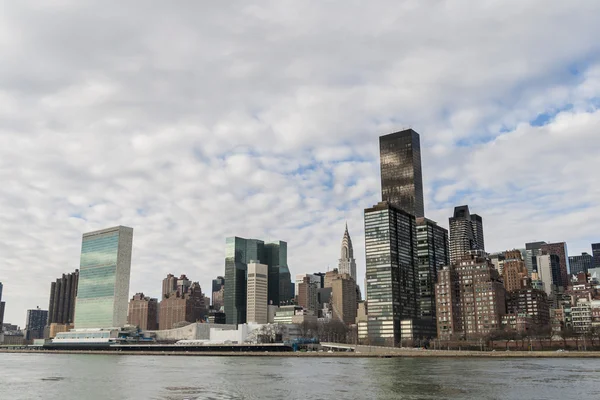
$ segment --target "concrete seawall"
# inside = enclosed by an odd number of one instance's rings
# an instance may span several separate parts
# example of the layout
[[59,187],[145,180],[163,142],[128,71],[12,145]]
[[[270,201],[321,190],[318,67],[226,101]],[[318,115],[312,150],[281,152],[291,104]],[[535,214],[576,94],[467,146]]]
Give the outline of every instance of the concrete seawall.
[[393,357],[418,358],[422,357],[453,358],[577,358],[600,358],[600,352],[559,352],[529,351],[489,352],[441,350],[414,350],[392,349],[388,351],[364,352],[247,352],[185,352],[179,351],[175,352],[141,351],[104,351],[52,350],[0,349],[0,353],[51,354],[86,354],[109,355],[140,355],[163,356],[208,356],[263,357],[318,357],[325,358],[338,357],[389,358]]

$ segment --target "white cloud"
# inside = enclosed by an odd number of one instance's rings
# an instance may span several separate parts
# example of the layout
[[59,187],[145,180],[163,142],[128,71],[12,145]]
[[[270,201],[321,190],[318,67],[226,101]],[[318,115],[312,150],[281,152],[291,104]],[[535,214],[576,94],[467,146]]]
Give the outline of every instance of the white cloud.
[[[25,309],[47,305],[50,280],[78,267],[81,233],[118,224],[135,227],[131,290],[159,296],[161,279],[168,273],[185,273],[208,290],[211,278],[223,273],[224,238],[229,235],[288,240],[291,272],[311,272],[335,266],[346,218],[354,241],[360,276],[364,274],[362,211],[379,199],[378,135],[409,126],[421,133],[428,216],[445,226],[454,204],[467,203],[484,217],[488,249],[493,250],[522,246],[528,240],[567,240],[572,251],[582,251],[595,239],[600,195],[596,182],[600,85],[600,43],[589,39],[600,36],[597,1],[467,2],[326,2],[317,4],[279,1],[250,6],[243,2],[212,3],[182,2],[176,7],[159,2],[131,2],[116,9],[99,2],[65,1],[40,4],[24,1],[7,3],[0,19],[0,232],[0,275],[7,304],[6,322],[24,323]],[[543,128],[529,125],[539,114],[559,114]]]

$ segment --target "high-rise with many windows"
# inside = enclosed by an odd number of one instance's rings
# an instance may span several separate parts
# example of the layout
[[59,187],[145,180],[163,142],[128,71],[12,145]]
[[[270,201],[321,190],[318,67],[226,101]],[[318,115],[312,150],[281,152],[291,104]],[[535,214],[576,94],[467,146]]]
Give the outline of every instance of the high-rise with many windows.
[[136,293],[130,301],[129,303],[128,322],[129,325],[137,326],[141,330],[158,330],[158,299],[146,296],[142,293]]
[[247,303],[247,266],[250,261],[255,261],[269,266],[268,279],[269,284],[268,297],[268,303],[275,305],[285,304],[292,299],[293,286],[287,262],[287,243],[282,241],[268,242],[256,239],[248,239],[237,237],[226,238],[225,280],[224,299],[225,312],[227,324],[241,324],[246,322]]
[[593,263],[593,268],[600,268],[600,243],[594,243],[592,244],[591,245],[592,249]]
[[417,294],[418,290],[417,281],[417,234],[415,217],[402,209],[384,201],[364,211],[365,229],[365,236],[367,301],[369,309],[367,324],[369,342],[373,344],[398,345],[402,340],[411,338],[402,338],[401,331],[401,321],[405,319],[412,319],[418,316]]
[[423,184],[421,164],[420,137],[418,133],[411,129],[404,130],[379,137],[382,200],[390,203],[416,217],[424,217],[424,207]]
[[247,285],[247,323],[264,324],[268,324],[268,265],[252,261],[248,264]]
[[436,287],[437,320],[438,338],[447,339],[471,338],[486,335],[500,328],[502,316],[506,314],[506,292],[498,272],[482,250],[473,250],[462,256],[457,262],[443,268],[438,274],[438,281]]
[[225,281],[224,277],[220,276],[212,280],[212,303],[213,309],[219,311],[223,305],[223,300]]
[[0,335],[2,334],[1,329],[2,331],[2,327],[5,309],[5,302],[2,301],[2,295],[3,285],[1,281],[0,283]]
[[542,255],[541,246],[547,243],[543,241],[535,242],[526,243],[526,253],[525,262],[528,273],[530,276],[536,270],[537,262],[537,257]]
[[568,256],[570,269],[570,274],[575,275],[581,272],[587,273],[589,269],[593,268],[593,256],[585,252],[580,255],[576,256]]
[[555,243],[546,243],[541,246],[542,254],[545,255],[555,255],[559,258],[560,272],[560,280],[558,285],[566,289],[568,285],[569,281],[568,277],[569,265],[569,260],[567,246],[566,242],[559,242]]
[[437,271],[450,263],[450,258],[448,234],[448,230],[438,225],[434,221],[424,218],[416,218],[417,232],[419,295],[419,317],[435,321],[436,310],[435,295],[435,284],[437,281]]
[[454,216],[449,219],[450,237],[450,261],[453,263],[457,262],[466,254],[473,250],[485,250],[482,218],[476,214],[470,214],[468,205],[454,207]]
[[48,325],[57,324],[72,325],[74,321],[75,307],[79,274],[79,270],[75,270],[75,272],[68,274],[63,274],[61,278],[56,279],[56,281],[51,283],[50,298],[48,314]]
[[42,339],[44,336],[44,329],[47,323],[48,315],[48,310],[42,310],[38,307],[35,309],[29,310],[27,311],[26,334],[26,339],[29,340]]
[[121,226],[83,234],[79,277],[75,313],[75,329],[123,327],[127,320],[131,259],[132,249],[133,229]]

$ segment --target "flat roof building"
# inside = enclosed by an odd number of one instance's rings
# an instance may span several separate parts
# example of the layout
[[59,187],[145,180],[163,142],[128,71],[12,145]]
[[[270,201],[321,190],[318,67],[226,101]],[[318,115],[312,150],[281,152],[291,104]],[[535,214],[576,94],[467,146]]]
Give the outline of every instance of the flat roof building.
[[110,228],[83,234],[80,266],[75,313],[75,329],[123,327],[127,321],[129,290],[133,232],[132,228],[118,226]]

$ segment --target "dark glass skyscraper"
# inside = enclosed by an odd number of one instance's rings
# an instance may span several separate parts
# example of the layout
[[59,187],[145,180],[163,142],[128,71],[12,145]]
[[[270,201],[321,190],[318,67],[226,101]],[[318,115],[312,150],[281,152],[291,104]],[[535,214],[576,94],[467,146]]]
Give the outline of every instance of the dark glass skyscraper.
[[5,306],[5,302],[2,301],[2,295],[3,285],[0,281],[0,331],[2,328],[3,320],[4,316]]
[[29,310],[27,312],[26,335],[26,340],[42,339],[44,336],[44,329],[47,323],[48,314],[48,310],[42,310],[38,307],[37,309]]
[[425,218],[416,218],[417,234],[419,294],[419,317],[436,321],[436,312],[435,285],[437,281],[437,272],[450,263],[450,257],[448,231],[435,222]]
[[382,199],[417,217],[424,217],[424,203],[420,145],[420,138],[418,133],[411,129],[404,130],[379,137]]
[[593,256],[584,252],[580,255],[576,256],[568,256],[570,269],[570,274],[576,275],[581,272],[587,273],[590,268],[593,268]]
[[401,320],[417,318],[418,312],[417,295],[418,291],[417,282],[417,233],[415,216],[387,202],[382,202],[364,211],[365,227],[366,275],[366,289],[368,308],[367,327],[369,340],[371,344],[395,346],[401,342]]
[[241,324],[246,322],[246,306],[247,264],[253,261],[268,265],[268,303],[278,305],[283,301],[289,301],[291,297],[291,279],[287,263],[287,243],[282,241],[267,243],[261,240],[232,237],[226,239],[225,279],[224,296],[224,304],[227,324]]
[[458,262],[463,256],[473,250],[485,250],[482,218],[476,214],[470,214],[469,209],[467,205],[455,207],[454,216],[449,219],[450,235],[450,261],[454,263]]
[[600,243],[594,243],[592,244],[591,245],[592,249],[593,263],[593,268],[600,268]]

